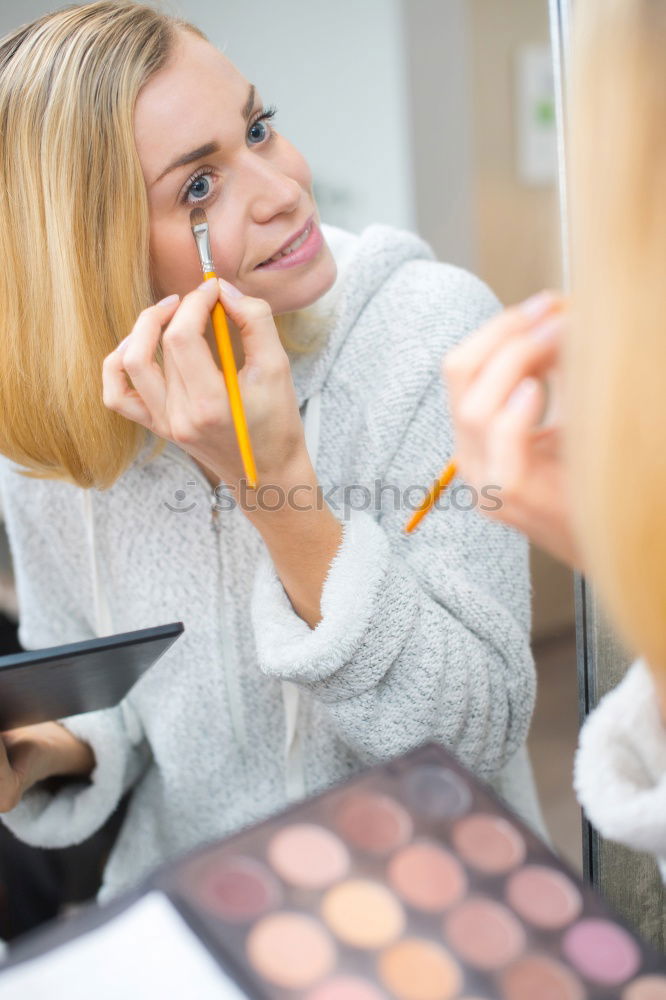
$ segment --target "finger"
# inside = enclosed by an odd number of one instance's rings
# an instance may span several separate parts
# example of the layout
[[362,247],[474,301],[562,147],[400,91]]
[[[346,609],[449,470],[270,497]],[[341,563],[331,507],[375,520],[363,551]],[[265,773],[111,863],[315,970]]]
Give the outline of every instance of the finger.
[[507,493],[506,499],[511,499],[523,483],[528,470],[533,441],[533,430],[545,403],[545,394],[543,384],[535,378],[529,377],[521,381],[505,406],[493,421],[488,434],[486,462],[486,472],[489,483],[500,485]]
[[543,376],[555,363],[559,349],[559,340],[562,329],[562,320],[560,316],[553,316],[540,328],[538,334],[526,333],[518,339],[511,340],[493,355],[472,384],[459,404],[458,417],[462,425],[472,428],[483,428],[506,402],[521,381],[529,375]]
[[219,287],[217,281],[211,279],[206,281],[185,296],[163,335],[162,342],[165,361],[165,373],[168,379],[168,406],[194,400],[214,400],[223,397],[224,383],[222,376],[205,338],[206,329],[213,309],[219,298]]
[[454,402],[465,392],[468,386],[497,350],[501,348],[508,339],[523,334],[563,302],[563,297],[554,292],[546,290],[519,305],[507,308],[503,312],[492,318],[445,356],[443,364],[443,374],[449,385],[452,398]]
[[241,295],[235,287],[222,279],[219,279],[220,293],[225,310],[239,330],[245,355],[245,364],[250,367],[281,369],[288,365],[288,359],[278,333],[270,306],[265,300]]
[[10,731],[3,732],[0,732],[0,772],[4,771],[4,769],[10,766],[5,739]]
[[[116,412],[155,431],[163,437],[165,429],[164,418],[165,390],[163,373],[155,361],[154,356],[162,329],[176,309],[178,303],[176,299],[169,302],[156,304],[142,311],[130,333],[114,352],[105,358],[102,370],[104,404]],[[128,375],[132,378],[134,388],[130,383]]]
[[155,424],[164,422],[166,395],[166,385],[163,371],[154,358],[165,326],[178,308],[178,302],[175,300],[167,305],[156,304],[143,310],[139,315],[121,353],[121,360],[123,367],[150,413]]
[[150,423],[151,417],[139,394],[131,385],[128,377],[123,366],[122,351],[117,348],[105,358],[102,367],[102,397],[105,406],[125,417],[146,426]]

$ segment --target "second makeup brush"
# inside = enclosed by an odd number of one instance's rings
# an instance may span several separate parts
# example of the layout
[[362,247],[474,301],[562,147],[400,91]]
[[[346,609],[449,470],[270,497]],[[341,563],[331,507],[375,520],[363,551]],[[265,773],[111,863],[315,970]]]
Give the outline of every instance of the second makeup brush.
[[[246,420],[239,388],[237,371],[226,316],[221,303],[217,301],[212,312],[212,323],[217,345],[230,404],[231,412],[240,453],[246,478],[251,489],[257,489],[257,473]],[[206,214],[202,208],[196,207],[190,211],[190,222],[205,280],[213,279],[218,280],[212,259],[209,230]]]

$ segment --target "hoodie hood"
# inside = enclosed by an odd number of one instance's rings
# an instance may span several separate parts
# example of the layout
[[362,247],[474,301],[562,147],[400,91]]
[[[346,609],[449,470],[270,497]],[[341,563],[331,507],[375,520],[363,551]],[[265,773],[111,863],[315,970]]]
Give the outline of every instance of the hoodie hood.
[[289,352],[293,378],[299,406],[321,389],[347,337],[365,306],[406,262],[416,259],[435,260],[435,255],[429,245],[417,235],[388,225],[374,224],[366,227],[359,236],[329,224],[321,224],[322,233],[336,261],[338,272],[334,286],[312,305],[289,315],[286,324],[290,341],[304,348],[302,353]]

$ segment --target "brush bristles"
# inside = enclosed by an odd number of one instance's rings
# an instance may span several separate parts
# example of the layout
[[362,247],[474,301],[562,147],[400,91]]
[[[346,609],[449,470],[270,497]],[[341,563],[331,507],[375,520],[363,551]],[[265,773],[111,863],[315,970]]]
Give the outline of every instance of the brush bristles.
[[190,223],[192,228],[202,225],[207,225],[207,219],[205,210],[200,207],[194,207],[190,213]]

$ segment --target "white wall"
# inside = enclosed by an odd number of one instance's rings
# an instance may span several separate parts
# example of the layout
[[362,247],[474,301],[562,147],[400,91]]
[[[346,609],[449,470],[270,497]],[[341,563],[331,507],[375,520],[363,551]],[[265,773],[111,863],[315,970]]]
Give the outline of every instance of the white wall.
[[472,87],[471,44],[468,0],[403,0],[408,84],[411,106],[409,119],[418,232],[429,242],[440,259],[474,270],[478,259],[476,210],[474,186],[474,154],[473,145],[474,107]]
[[[278,105],[275,126],[301,150],[311,165],[323,219],[359,232],[368,223],[381,222],[414,229],[415,215],[407,125],[408,101],[406,89],[400,0],[239,0],[168,0],[165,9],[198,25],[218,48],[222,48],[248,79],[259,87],[264,102]],[[13,0],[0,0],[0,35],[64,4],[25,0],[18,7]]]
[[324,219],[358,231],[370,222],[383,222],[410,228],[414,221],[411,165],[406,137],[407,103],[400,5],[398,0],[277,0],[207,0],[173,0],[169,8],[194,21],[260,90],[265,103],[279,106],[275,126],[303,152],[312,168]]

